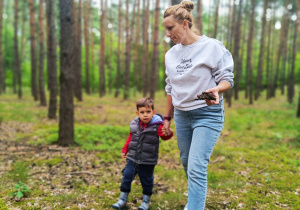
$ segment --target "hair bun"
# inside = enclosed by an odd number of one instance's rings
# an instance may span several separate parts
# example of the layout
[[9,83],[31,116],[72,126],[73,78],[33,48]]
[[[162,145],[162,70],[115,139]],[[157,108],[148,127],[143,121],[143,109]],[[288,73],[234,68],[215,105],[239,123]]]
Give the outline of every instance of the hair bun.
[[194,8],[194,3],[191,1],[182,1],[181,4],[181,6],[189,12],[191,12]]

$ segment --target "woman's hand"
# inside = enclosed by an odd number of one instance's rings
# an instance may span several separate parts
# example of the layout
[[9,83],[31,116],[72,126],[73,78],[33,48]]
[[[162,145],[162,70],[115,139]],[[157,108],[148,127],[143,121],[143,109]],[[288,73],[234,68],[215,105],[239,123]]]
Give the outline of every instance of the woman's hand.
[[215,96],[216,100],[211,100],[205,99],[206,102],[208,106],[215,104],[214,105],[220,104],[219,103],[219,88],[217,85],[216,87],[209,89],[208,89],[204,92],[209,92],[213,94]]
[[127,158],[127,153],[121,153],[121,157],[123,158]]
[[170,125],[171,121],[168,120],[164,120],[164,125],[162,129],[163,134],[165,135],[163,136],[168,136],[172,134],[174,132],[170,129]]

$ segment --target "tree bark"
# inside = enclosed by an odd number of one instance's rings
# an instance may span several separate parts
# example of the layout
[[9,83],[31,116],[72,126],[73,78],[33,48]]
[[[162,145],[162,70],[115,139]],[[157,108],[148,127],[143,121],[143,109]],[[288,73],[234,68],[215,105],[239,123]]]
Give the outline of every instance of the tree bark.
[[155,95],[156,85],[156,81],[158,69],[159,47],[159,16],[160,6],[159,8],[160,1],[158,0],[156,0],[155,15],[155,20],[153,36],[153,48],[152,67],[152,77],[151,82],[150,99],[151,97],[154,101]]
[[124,92],[123,99],[126,100],[128,99],[129,95],[129,88],[130,70],[130,47],[131,43],[130,40],[129,23],[129,0],[126,0],[126,16],[125,14],[126,26],[125,30],[126,32],[126,41],[125,58],[125,67],[124,84]]
[[37,61],[36,52],[35,33],[35,24],[34,5],[34,0],[29,0],[30,21],[30,36],[31,54],[31,85],[32,95],[35,101],[39,100],[38,99],[38,94],[37,75]]
[[62,146],[67,146],[75,143],[74,138],[74,104],[73,100],[74,80],[74,71],[73,67],[74,57],[74,34],[72,10],[73,5],[72,0],[59,0],[60,16],[60,98],[59,121],[59,135],[58,144]]
[[148,45],[149,41],[148,29],[149,27],[149,0],[144,0],[144,14],[143,18],[144,23],[143,34],[143,63],[142,67],[143,71],[143,95],[146,97],[149,91],[149,68],[149,57],[148,53],[149,49]]
[[252,0],[251,3],[251,13],[248,38],[247,49],[247,69],[249,73],[249,104],[253,104],[253,79],[252,60],[252,49],[254,26],[254,21],[255,12],[256,0]]
[[141,85],[140,80],[142,76],[141,75],[141,70],[140,53],[140,38],[141,40],[140,33],[141,29],[140,28],[140,0],[137,0],[137,19],[135,35],[135,49],[134,66],[134,81],[135,89],[141,90]]
[[85,2],[84,7],[84,32],[85,50],[85,76],[86,76],[85,80],[86,84],[85,85],[86,93],[89,94],[90,94],[90,76],[89,69],[89,16],[90,10],[89,12],[90,4],[90,0],[89,0]]
[[41,106],[45,106],[47,105],[45,92],[44,71],[44,29],[44,25],[43,21],[44,17],[44,13],[43,9],[44,5],[44,1],[42,0],[40,0],[39,3],[39,48],[40,52],[39,63],[39,88],[40,104]]
[[[239,61],[240,57],[239,56],[240,46],[241,28],[242,10],[242,0],[240,0],[239,5],[239,9],[238,16],[235,29],[234,44],[234,56],[235,66],[238,66]],[[235,77],[234,96],[235,100],[238,100],[239,98],[239,85],[242,72],[241,69],[236,69]]]
[[19,57],[18,44],[18,7],[19,1],[17,0],[15,0],[14,9],[14,70],[16,77],[17,84],[17,88],[18,98],[21,99],[22,97],[22,79],[20,65]]
[[1,95],[3,91],[4,93],[4,86],[3,84],[5,83],[4,76],[3,59],[2,52],[2,27],[3,11],[3,0],[0,0],[0,95]]
[[81,20],[82,16],[82,0],[79,0],[77,6],[74,5],[77,5],[73,3],[74,10],[76,10],[76,14],[73,14],[75,18],[74,19],[74,25],[77,25],[74,27],[75,35],[74,33],[75,39],[75,51],[74,49],[75,57],[75,63],[74,67],[75,73],[74,94],[78,101],[82,101],[83,100],[82,95],[82,42],[82,35],[81,37],[82,31],[82,26],[81,28],[82,22]]
[[300,0],[296,0],[298,1],[296,5],[296,13],[298,18],[297,19],[295,22],[294,27],[293,46],[292,59],[291,69],[289,74],[288,91],[287,98],[288,96],[288,102],[292,104],[295,92],[295,78],[294,80],[295,74],[295,63],[297,51],[297,43],[298,31],[298,27],[300,23]]
[[57,85],[57,61],[56,46],[55,25],[55,2],[51,0],[47,0],[47,23],[48,27],[47,52],[47,61],[48,81],[50,94],[49,99],[48,118],[51,119],[56,119],[57,103],[58,88]]
[[201,35],[203,30],[202,27],[202,0],[197,0],[197,14],[198,12],[197,16],[198,28]]
[[265,33],[266,17],[266,13],[268,2],[268,0],[264,0],[264,5],[263,12],[261,29],[260,42],[260,47],[259,58],[257,74],[256,83],[255,99],[256,101],[259,97],[262,90],[262,81],[264,65],[265,56],[264,58],[265,46]]
[[214,36],[212,37],[217,38],[218,27],[218,23],[219,9],[220,0],[217,0],[216,5],[215,13],[215,17],[214,32]]
[[100,57],[99,62],[100,60],[99,67],[99,72],[100,70],[99,76],[100,74],[99,83],[99,91],[100,97],[102,97],[104,96],[106,92],[105,77],[105,33],[106,15],[106,11],[104,3],[104,0],[101,0],[101,12],[100,31],[101,35],[100,42]]
[[116,84],[116,88],[115,97],[118,97],[120,90],[119,92],[121,80],[121,47],[122,25],[122,0],[119,0],[119,18],[118,35],[118,43],[117,60],[117,67]]
[[[276,62],[276,70],[273,82],[272,81],[271,93],[271,97],[275,97],[276,95],[277,81],[280,74],[281,73],[280,68],[282,66],[285,65],[284,57],[284,54],[286,46],[286,39],[288,36],[288,25],[287,21],[289,20],[289,15],[287,9],[287,5],[289,4],[289,0],[288,0],[286,1],[285,2],[285,11],[283,16],[282,17],[281,23],[282,23],[280,31],[279,45],[278,48]],[[281,59],[282,60],[284,61],[282,64],[281,63]],[[282,65],[280,67],[280,64]]]

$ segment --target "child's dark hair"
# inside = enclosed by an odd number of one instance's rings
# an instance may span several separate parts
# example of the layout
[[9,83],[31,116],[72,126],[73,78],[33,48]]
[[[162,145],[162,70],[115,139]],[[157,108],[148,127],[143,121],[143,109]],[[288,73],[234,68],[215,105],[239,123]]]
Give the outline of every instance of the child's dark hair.
[[144,98],[139,99],[136,104],[137,110],[141,107],[151,107],[154,111],[154,103],[152,99],[147,97],[142,97]]

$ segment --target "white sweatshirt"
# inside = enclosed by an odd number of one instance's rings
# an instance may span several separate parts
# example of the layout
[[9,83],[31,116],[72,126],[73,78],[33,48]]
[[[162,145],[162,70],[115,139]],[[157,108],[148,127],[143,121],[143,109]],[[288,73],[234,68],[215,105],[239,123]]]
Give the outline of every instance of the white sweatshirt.
[[[234,79],[233,71],[234,63],[230,52],[226,49],[222,43],[215,39],[209,38],[204,35],[202,35],[200,39],[191,45],[186,45],[178,44],[172,47],[165,55],[166,74],[167,76],[165,89],[168,95],[172,96],[173,107],[184,111],[191,110],[207,106],[205,100],[197,100],[197,95],[208,89],[215,87],[222,81],[227,81],[233,88],[233,77]],[[220,100],[222,100],[222,94],[220,94]]]

